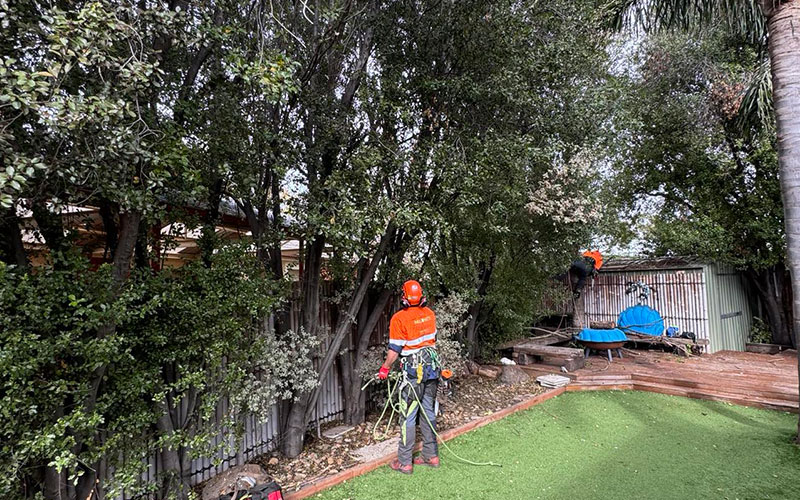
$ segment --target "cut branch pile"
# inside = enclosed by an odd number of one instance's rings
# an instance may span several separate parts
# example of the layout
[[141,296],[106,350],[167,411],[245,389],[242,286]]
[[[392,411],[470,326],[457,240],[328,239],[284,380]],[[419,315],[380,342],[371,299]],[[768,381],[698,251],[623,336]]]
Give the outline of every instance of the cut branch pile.
[[635,344],[660,345],[672,348],[675,352],[685,356],[698,355],[703,352],[703,348],[709,344],[708,339],[700,339],[694,340],[676,337],[654,336],[629,332],[625,332],[628,339]]

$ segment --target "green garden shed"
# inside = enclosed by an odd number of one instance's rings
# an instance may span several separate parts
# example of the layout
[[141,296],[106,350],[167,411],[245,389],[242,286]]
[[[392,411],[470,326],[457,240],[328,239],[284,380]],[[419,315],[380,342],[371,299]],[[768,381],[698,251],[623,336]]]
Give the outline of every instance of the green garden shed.
[[660,312],[665,321],[665,325],[678,327],[681,332],[693,332],[698,339],[709,339],[708,351],[733,350],[744,351],[752,325],[753,317],[748,289],[743,274],[729,266],[706,262],[691,258],[670,257],[666,258],[611,258],[603,265],[597,278],[588,283],[582,295],[583,315],[583,324],[596,321],[615,321],[622,310],[639,302],[638,294],[629,292],[631,283],[640,282],[647,285],[651,291],[646,303]]

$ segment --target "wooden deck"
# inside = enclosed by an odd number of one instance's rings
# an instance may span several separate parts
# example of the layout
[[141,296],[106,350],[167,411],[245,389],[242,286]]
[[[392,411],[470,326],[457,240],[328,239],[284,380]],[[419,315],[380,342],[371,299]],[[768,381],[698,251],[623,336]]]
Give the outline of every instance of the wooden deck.
[[[594,355],[588,359],[585,367],[568,374],[574,381],[567,387],[567,391],[628,389],[639,390],[767,408],[784,411],[798,412],[798,382],[797,353],[793,350],[772,355],[732,351],[721,351],[713,354],[684,358],[671,354],[649,351],[637,351],[624,349],[622,359],[614,358],[612,364],[602,357]],[[557,373],[551,366],[537,365],[520,366],[532,374]]]

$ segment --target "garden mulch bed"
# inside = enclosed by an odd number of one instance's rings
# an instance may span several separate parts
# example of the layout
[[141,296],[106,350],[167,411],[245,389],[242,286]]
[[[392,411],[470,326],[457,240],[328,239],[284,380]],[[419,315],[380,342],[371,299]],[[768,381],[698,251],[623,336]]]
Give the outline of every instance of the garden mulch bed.
[[[368,421],[362,424],[335,440],[319,439],[315,435],[309,439],[302,454],[294,459],[289,459],[275,452],[256,458],[253,462],[262,466],[283,488],[285,492],[294,491],[322,477],[332,475],[358,464],[359,460],[351,454],[356,450],[377,442],[373,435],[373,428],[378,415],[368,415]],[[503,385],[499,381],[477,376],[471,376],[457,381],[454,393],[444,407],[443,414],[438,417],[437,425],[439,432],[456,427],[511,406],[545,391],[532,379],[524,383],[513,385]],[[390,437],[399,436],[399,427],[395,424],[390,431]],[[329,427],[341,424],[332,422]]]

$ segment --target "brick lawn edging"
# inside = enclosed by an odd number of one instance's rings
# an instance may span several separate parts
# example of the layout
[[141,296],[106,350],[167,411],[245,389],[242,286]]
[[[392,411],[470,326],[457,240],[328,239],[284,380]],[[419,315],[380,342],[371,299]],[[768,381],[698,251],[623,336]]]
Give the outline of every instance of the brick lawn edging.
[[[294,492],[284,493],[284,499],[289,500],[300,500],[315,495],[321,491],[376,469],[381,466],[389,463],[396,455],[395,451],[379,458],[353,467],[331,476],[322,478]],[[468,432],[494,422],[514,413],[525,410],[559,395],[566,391],[566,387],[562,387],[544,392],[533,397],[487,416],[476,419],[461,426],[440,433],[441,440],[447,441]],[[421,443],[418,443],[414,450],[420,448]]]

